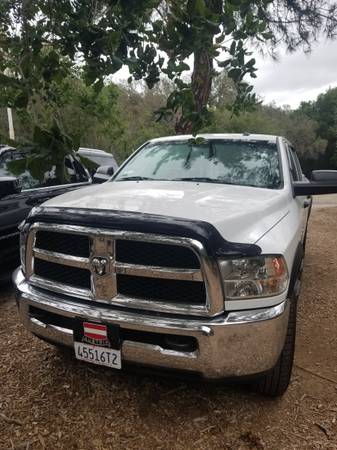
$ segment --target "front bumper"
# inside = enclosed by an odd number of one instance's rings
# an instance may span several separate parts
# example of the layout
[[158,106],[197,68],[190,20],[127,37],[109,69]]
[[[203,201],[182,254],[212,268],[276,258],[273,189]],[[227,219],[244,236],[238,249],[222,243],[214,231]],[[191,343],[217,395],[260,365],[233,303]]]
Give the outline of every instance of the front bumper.
[[46,323],[33,316],[36,309],[65,319],[65,323],[69,323],[69,319],[82,319],[109,324],[119,325],[122,330],[132,330],[151,334],[155,333],[167,335],[184,336],[196,339],[197,345],[195,351],[181,351],[164,348],[160,345],[124,339],[122,346],[122,361],[162,369],[171,369],[196,373],[210,379],[255,375],[267,371],[274,366],[283,348],[287,330],[289,311],[289,304],[287,300],[277,306],[247,311],[230,312],[211,319],[201,319],[152,315],[148,313],[113,309],[108,306],[98,305],[93,302],[85,302],[50,293],[33,287],[26,282],[22,273],[19,269],[13,275],[17,290],[17,298],[19,313],[24,326],[30,331],[45,340],[71,347],[73,346],[73,330],[69,327]]

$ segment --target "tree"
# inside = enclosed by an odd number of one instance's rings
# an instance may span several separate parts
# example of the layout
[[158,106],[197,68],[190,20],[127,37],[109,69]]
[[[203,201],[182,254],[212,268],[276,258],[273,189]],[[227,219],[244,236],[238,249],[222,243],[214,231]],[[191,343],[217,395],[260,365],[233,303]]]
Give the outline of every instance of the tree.
[[[148,50],[153,56],[165,54],[167,59],[166,65],[159,57],[158,65],[161,72],[166,74],[175,84],[175,89],[169,97],[166,106],[160,110],[161,116],[177,116],[176,132],[196,132],[210,121],[210,112],[208,106],[213,81],[220,69],[224,70],[233,82],[237,94],[233,107],[234,114],[243,109],[249,109],[257,101],[245,76],[256,77],[255,59],[251,57],[248,45],[269,43],[275,47],[280,41],[286,44],[289,50],[293,50],[302,44],[308,52],[311,43],[321,32],[328,37],[333,37],[336,29],[336,4],[319,0],[257,0],[253,1],[243,0],[238,1],[208,0],[192,0],[186,1],[172,0],[162,2],[157,10],[158,19],[153,21],[149,38]],[[158,68],[153,69],[152,61],[147,71],[146,61],[138,51],[135,64],[130,66],[133,77],[140,78],[146,76],[152,82],[159,77]],[[184,75],[191,68],[192,72],[190,80],[186,81]]]
[[316,101],[308,102],[303,102],[300,107],[300,110],[310,118],[314,120],[318,123],[317,135],[321,138],[327,141],[326,149],[324,155],[320,161],[323,168],[337,167],[337,88],[327,90],[325,93],[319,95]]
[[133,79],[144,80],[149,88],[153,88],[164,74],[174,83],[175,88],[168,97],[166,105],[159,109],[159,118],[176,118],[176,132],[196,132],[210,122],[211,113],[209,103],[213,80],[219,71],[225,71],[234,84],[237,99],[232,107],[235,114],[256,104],[256,97],[245,77],[256,77],[256,63],[247,45],[263,45],[268,42],[275,46],[281,40],[291,51],[301,45],[308,51],[311,42],[320,33],[333,38],[336,28],[336,4],[326,0],[186,0],[34,0],[3,0],[0,4],[0,82],[3,88],[0,97],[2,104],[24,107],[28,106],[37,93],[48,101],[57,101],[52,89],[76,66],[80,66],[85,80],[98,92],[103,88],[105,79],[124,65],[128,66]]
[[[68,0],[1,0],[0,8],[0,106],[7,106],[15,108],[19,115],[27,115],[36,126],[36,132],[32,133],[37,139],[44,134],[38,131],[43,131],[47,134],[55,133],[55,140],[66,130],[60,128],[62,121],[60,110],[74,99],[74,95],[63,95],[67,90],[64,80],[82,77],[92,88],[90,95],[98,97],[103,90],[103,96],[97,99],[97,105],[108,95],[103,83],[103,78],[119,70],[128,56],[129,47],[134,47],[142,38],[141,31],[149,20],[153,8],[158,2],[151,0],[112,1]],[[72,151],[74,143],[68,137],[61,145],[68,145],[68,151]],[[116,100],[116,96],[109,96],[112,103]]]

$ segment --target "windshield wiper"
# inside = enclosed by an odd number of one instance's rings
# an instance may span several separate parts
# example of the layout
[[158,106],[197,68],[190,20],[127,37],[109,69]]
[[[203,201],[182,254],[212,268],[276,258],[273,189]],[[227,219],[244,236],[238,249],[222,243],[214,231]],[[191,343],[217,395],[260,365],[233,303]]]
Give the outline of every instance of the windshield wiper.
[[181,178],[176,178],[171,180],[174,181],[194,181],[199,182],[197,181],[206,182],[218,182],[216,181],[218,180],[207,177],[185,177]]
[[185,177],[183,178],[176,178],[171,181],[185,181],[200,182],[204,182],[226,184],[236,184],[220,179],[205,177]]
[[116,181],[137,181],[150,180],[154,180],[153,178],[138,176],[128,176],[130,177],[125,177],[115,180]]

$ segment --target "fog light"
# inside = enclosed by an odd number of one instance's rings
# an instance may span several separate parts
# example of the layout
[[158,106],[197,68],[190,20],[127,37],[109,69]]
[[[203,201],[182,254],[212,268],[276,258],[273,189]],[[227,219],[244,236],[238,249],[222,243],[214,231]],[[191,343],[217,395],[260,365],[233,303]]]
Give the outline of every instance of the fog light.
[[186,336],[182,336],[166,335],[164,339],[166,344],[169,349],[177,351],[186,352],[191,352],[195,350],[196,350],[196,342],[194,338]]

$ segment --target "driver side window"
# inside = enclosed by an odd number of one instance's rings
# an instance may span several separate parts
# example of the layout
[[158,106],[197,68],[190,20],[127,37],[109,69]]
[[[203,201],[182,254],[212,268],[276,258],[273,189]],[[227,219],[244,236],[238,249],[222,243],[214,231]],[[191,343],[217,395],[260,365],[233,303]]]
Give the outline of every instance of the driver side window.
[[303,177],[302,169],[301,168],[296,154],[293,148],[288,145],[287,146],[287,151],[290,168],[291,173],[293,181],[302,181]]
[[23,153],[15,150],[10,150],[0,157],[0,177],[4,177],[9,176],[18,178],[23,189],[29,189],[39,187],[39,182],[30,172],[26,167],[26,159]]
[[45,158],[39,157],[29,161],[30,154],[19,150],[10,150],[0,157],[0,177],[12,176],[19,179],[23,190],[45,187],[62,185],[70,183],[88,182],[89,177],[82,165],[71,155],[66,156],[58,170],[55,162]]

